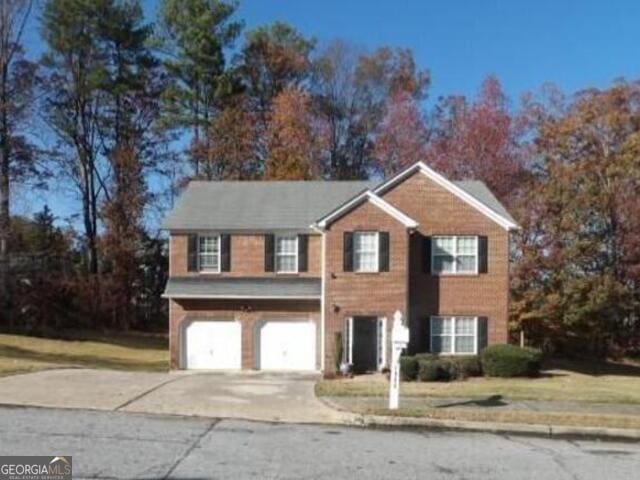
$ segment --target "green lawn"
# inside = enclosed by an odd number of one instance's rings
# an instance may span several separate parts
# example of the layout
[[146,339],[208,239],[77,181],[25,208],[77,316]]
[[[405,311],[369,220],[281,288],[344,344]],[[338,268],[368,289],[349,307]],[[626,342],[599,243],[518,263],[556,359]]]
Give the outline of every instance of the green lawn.
[[[444,382],[401,382],[401,395],[417,397],[486,397],[497,395],[514,400],[538,400],[640,404],[640,366],[629,364],[590,364],[574,362],[557,362],[550,370],[545,370],[539,378],[472,378],[464,381]],[[317,396],[382,396],[388,394],[388,383],[383,376],[360,376],[352,379],[320,380],[316,385]]]
[[56,368],[93,368],[138,371],[166,371],[168,367],[168,351],[166,338],[158,336],[139,334],[123,334],[103,335],[91,333],[76,334],[80,338],[72,340],[48,339],[24,335],[0,334],[0,376]]

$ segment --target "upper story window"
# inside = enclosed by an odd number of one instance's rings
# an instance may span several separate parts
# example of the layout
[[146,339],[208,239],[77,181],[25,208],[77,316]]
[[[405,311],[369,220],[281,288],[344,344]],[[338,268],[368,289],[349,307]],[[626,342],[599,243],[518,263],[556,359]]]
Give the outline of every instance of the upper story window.
[[432,260],[431,262],[433,274],[473,274],[478,273],[478,236],[433,236]]
[[379,271],[379,237],[378,232],[354,232],[353,237],[353,270],[356,272],[375,272]]
[[280,236],[276,237],[275,246],[275,253],[276,273],[298,273],[298,235],[293,235],[291,236]]
[[431,341],[431,352],[441,354],[473,354],[477,353],[478,317],[446,317],[438,316],[436,317],[431,317],[430,337]]
[[220,238],[219,234],[214,236],[198,236],[198,263],[200,271],[211,272],[220,273],[220,255],[221,251],[220,244]]

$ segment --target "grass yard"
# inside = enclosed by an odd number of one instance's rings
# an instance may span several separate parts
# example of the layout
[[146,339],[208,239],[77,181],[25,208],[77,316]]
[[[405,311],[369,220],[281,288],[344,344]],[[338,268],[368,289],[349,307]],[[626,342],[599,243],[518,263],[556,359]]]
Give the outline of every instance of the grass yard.
[[[413,397],[469,397],[474,398],[498,396],[514,400],[535,400],[640,404],[640,366],[631,364],[589,364],[574,362],[564,362],[555,364],[538,378],[472,378],[464,381],[444,382],[401,382],[401,395]],[[388,394],[388,383],[385,378],[379,375],[369,375],[347,379],[321,380],[316,385],[316,395],[321,396],[383,396]]]
[[610,428],[617,428],[640,429],[640,418],[636,415],[607,414],[603,413],[595,414],[576,412],[542,412],[518,410],[506,411],[495,411],[487,409],[452,410],[422,407],[401,407],[397,410],[391,411],[383,407],[376,407],[361,405],[356,405],[349,409],[360,414],[381,415],[389,415],[405,417],[418,417],[442,420],[531,424]]
[[168,367],[168,351],[166,338],[142,334],[126,334],[102,335],[94,333],[78,334],[80,338],[72,340],[49,339],[23,335],[0,334],[0,376],[57,368],[92,368],[137,371],[166,371]]

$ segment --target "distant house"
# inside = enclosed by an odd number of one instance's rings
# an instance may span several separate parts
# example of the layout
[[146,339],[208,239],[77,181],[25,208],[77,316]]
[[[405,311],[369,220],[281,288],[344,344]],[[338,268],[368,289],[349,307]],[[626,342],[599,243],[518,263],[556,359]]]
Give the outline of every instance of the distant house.
[[169,299],[171,368],[189,369],[240,369],[334,371],[341,362],[351,363],[358,372],[380,370],[389,364],[391,318],[398,309],[408,318],[411,351],[459,355],[476,353],[488,344],[507,342],[509,233],[518,225],[481,181],[451,182],[420,162],[381,184],[355,181],[191,182],[163,224],[170,234],[170,276],[164,296]]

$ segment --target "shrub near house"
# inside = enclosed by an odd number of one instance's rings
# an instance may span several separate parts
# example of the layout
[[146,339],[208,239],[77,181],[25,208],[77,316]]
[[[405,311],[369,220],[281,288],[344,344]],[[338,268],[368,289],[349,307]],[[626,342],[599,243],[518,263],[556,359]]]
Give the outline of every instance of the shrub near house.
[[423,381],[443,381],[458,380],[483,375],[497,377],[536,376],[540,371],[542,355],[540,351],[532,348],[521,348],[510,345],[495,345],[485,349],[480,356],[475,355],[465,356],[442,356],[418,354],[418,355],[401,357],[400,364],[402,379],[406,381],[416,380]]
[[511,345],[497,345],[486,348],[482,353],[482,367],[486,375],[498,377],[534,376],[539,373],[541,365],[542,357],[541,351],[536,349],[526,347],[521,348]]

